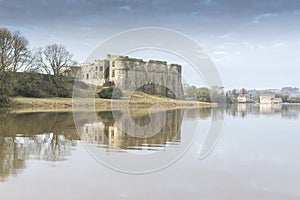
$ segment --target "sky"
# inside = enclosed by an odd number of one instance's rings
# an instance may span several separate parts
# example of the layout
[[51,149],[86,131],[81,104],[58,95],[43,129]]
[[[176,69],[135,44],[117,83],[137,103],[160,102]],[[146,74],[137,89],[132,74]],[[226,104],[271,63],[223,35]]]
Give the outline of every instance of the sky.
[[[74,55],[74,59],[82,63],[87,57],[99,44],[113,35],[131,29],[145,27],[159,27],[172,29],[186,35],[199,44],[209,56],[216,67],[222,79],[225,88],[280,88],[286,86],[295,86],[300,87],[300,0],[250,0],[246,1],[236,0],[188,0],[184,1],[168,0],[80,0],[0,0],[0,27],[5,27],[15,31],[19,31],[30,41],[30,48],[35,48],[53,43],[63,44]],[[203,81],[193,77],[193,72],[183,65],[183,69],[185,73],[185,79],[191,79],[191,84],[202,85]],[[139,56],[146,59],[150,56],[140,52]],[[172,62],[177,60],[170,60],[166,57],[167,61]]]

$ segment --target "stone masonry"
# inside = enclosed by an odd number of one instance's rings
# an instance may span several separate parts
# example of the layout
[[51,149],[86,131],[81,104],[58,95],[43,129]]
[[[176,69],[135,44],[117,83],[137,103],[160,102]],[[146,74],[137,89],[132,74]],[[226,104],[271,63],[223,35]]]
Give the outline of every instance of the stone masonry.
[[100,60],[96,60],[91,63],[83,63],[79,65],[80,68],[79,79],[85,83],[100,86],[112,84],[124,91],[129,91],[142,90],[151,94],[156,94],[164,96],[173,96],[173,98],[183,98],[183,90],[181,78],[181,73],[182,69],[181,65],[175,64],[169,64],[165,61],[161,61],[153,60],[145,61],[141,59],[129,58],[128,56],[112,55],[107,54],[106,59]]

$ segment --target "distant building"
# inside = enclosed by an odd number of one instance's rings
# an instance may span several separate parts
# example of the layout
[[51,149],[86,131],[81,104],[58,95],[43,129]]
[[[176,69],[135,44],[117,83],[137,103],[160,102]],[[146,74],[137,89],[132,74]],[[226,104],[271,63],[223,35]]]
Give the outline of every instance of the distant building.
[[273,94],[264,94],[260,96],[260,103],[263,104],[275,104],[282,103],[282,99],[280,98],[275,98],[275,95]]
[[272,99],[276,98],[275,97],[275,95],[273,94],[264,94],[260,96],[260,103],[263,104],[271,104],[272,103]]
[[282,99],[280,98],[274,98],[273,100],[272,98],[272,103],[275,104],[281,104],[282,103]]
[[67,76],[71,77],[76,78],[76,75],[77,73],[80,69],[80,67],[76,66],[67,66],[63,72],[63,75],[66,76]]
[[237,97],[237,102],[240,103],[246,103],[250,100],[249,99],[246,95],[241,95]]

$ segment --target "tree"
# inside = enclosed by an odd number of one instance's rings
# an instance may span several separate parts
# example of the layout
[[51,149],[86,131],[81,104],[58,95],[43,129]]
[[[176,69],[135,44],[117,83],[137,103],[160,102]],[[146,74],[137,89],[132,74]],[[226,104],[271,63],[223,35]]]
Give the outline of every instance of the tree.
[[36,54],[36,59],[37,63],[47,74],[51,74],[55,77],[57,77],[63,73],[67,66],[71,66],[75,63],[72,59],[73,55],[68,51],[66,49],[63,45],[54,44],[50,44],[52,45],[49,45],[44,48],[39,48]]
[[16,85],[16,72],[26,65],[28,65],[30,60],[30,52],[28,49],[28,42],[26,38],[22,36],[19,32],[13,32],[13,33],[9,30],[5,28],[0,28],[0,79],[1,89],[2,93],[1,96],[5,95],[8,96],[12,95],[14,93],[14,89]]
[[221,103],[221,104],[226,102],[226,97],[224,93],[224,87],[216,86],[212,86],[211,91],[211,100],[212,102]]
[[210,93],[209,88],[203,87],[201,88],[197,88],[196,90],[197,100],[205,102],[211,102],[211,97]]
[[7,85],[6,83],[8,79],[9,81],[10,79],[8,75],[7,77],[5,73],[0,73],[0,108],[2,107],[6,107],[10,105],[11,101],[9,97],[9,94],[11,94],[10,89]]
[[15,72],[22,68],[28,61],[30,56],[30,52],[28,49],[28,42],[26,38],[22,36],[19,32],[15,32],[13,34],[12,32],[5,28],[0,28],[0,72],[8,71],[12,71]]
[[234,90],[230,90],[226,92],[226,103],[232,104],[233,103],[237,103],[237,100],[238,94],[236,90],[237,89],[232,89]]
[[12,54],[12,34],[9,30],[5,28],[1,28],[0,31],[0,72],[2,72],[8,69],[12,62],[11,56]]
[[28,40],[24,37],[19,34],[19,32],[17,32],[13,34],[13,50],[14,52],[12,57],[13,61],[12,62],[11,71],[15,72],[22,68],[24,66],[30,64],[31,59],[31,55],[30,52],[27,47],[28,45]]
[[68,51],[66,49],[63,45],[54,44],[50,44],[52,45],[49,45],[44,48],[39,48],[35,54],[35,62],[38,67],[45,72],[49,75],[49,80],[51,84],[55,84],[56,90],[56,96],[60,96],[60,91],[65,88],[66,82],[68,79],[62,76],[69,65],[70,66],[71,66],[76,63],[72,60],[73,55]]
[[38,73],[44,71],[40,68],[38,60],[36,59],[37,57],[37,51],[35,50],[31,50],[33,51],[29,52],[27,59],[27,61],[28,62],[24,63],[23,70],[21,71],[28,73]]
[[282,99],[282,103],[283,102],[286,103],[284,102],[289,102],[290,96],[291,95],[284,94],[282,93],[280,94],[281,93],[275,95],[276,98],[281,98]]
[[11,101],[9,97],[7,95],[3,94],[0,93],[0,108],[5,107],[7,107],[11,105]]
[[184,94],[185,98],[189,99],[193,99],[195,100],[197,98],[196,91],[197,88],[195,86],[191,86],[187,84],[184,84],[183,86],[184,90]]

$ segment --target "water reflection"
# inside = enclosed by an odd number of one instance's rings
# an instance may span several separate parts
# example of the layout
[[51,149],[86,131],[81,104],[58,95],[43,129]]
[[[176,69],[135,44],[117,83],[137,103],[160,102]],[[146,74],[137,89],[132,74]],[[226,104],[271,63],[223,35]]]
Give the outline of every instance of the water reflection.
[[78,136],[76,133],[72,115],[72,113],[28,113],[18,114],[1,112],[0,117],[1,122],[0,127],[0,181],[4,181],[11,175],[15,175],[21,172],[26,166],[26,160],[31,159],[45,160],[47,161],[54,162],[66,160],[67,156],[69,156],[73,146],[76,146],[76,140],[78,140]]
[[[97,145],[98,147],[105,148],[109,151],[140,150],[161,150],[168,145],[175,145],[180,144],[181,136],[181,127],[183,119],[187,120],[196,118],[206,120],[204,119],[220,120],[225,118],[225,116],[231,116],[241,118],[248,116],[267,116],[278,115],[284,118],[295,119],[299,118],[300,106],[298,105],[266,104],[265,105],[253,104],[233,104],[225,107],[177,110],[171,110],[167,111],[166,120],[166,124],[159,133],[152,137],[134,137],[121,130],[113,115],[112,112],[100,112],[96,114],[96,119],[94,119],[88,114],[82,118],[82,122],[79,127],[80,137],[85,143],[90,144]],[[135,116],[131,116],[137,125],[141,126],[145,126],[151,122],[148,114],[140,114]],[[122,126],[134,132],[139,132],[132,128],[128,128],[129,124],[126,120],[122,120]],[[154,115],[154,120],[158,121],[162,120],[159,112]],[[118,113],[117,118],[124,117],[124,113],[120,112]],[[131,117],[126,115],[125,119]]]
[[[128,121],[131,116],[124,116],[125,113],[119,112],[117,117],[122,119],[120,122],[118,118],[115,120],[112,112],[101,112],[97,113],[97,121],[92,122],[84,124],[79,128],[80,136],[81,140],[88,144],[95,144],[101,147],[106,148],[110,151],[113,150],[113,151],[117,150],[121,151],[126,150],[159,150],[163,149],[167,145],[175,145],[180,143],[181,135],[181,126],[183,118],[183,110],[170,110],[166,112],[166,116],[158,112],[153,114],[153,119],[154,123],[157,121],[163,121],[162,117],[166,117],[166,121],[162,129],[156,134],[152,136],[148,136],[147,131],[139,135],[139,137],[136,137],[123,130],[129,130],[134,133],[138,133],[137,128],[147,126],[151,121],[151,120],[148,114],[141,114],[133,116],[132,117],[134,121],[138,126],[132,126]],[[150,128],[148,131],[152,131]]]
[[241,117],[243,118],[247,116],[271,116],[278,115],[282,117],[283,118],[294,119],[298,119],[300,110],[300,105],[294,104],[242,104],[232,104],[234,105],[229,105],[222,111],[225,112],[226,110],[226,115],[231,116],[237,117]]
[[[116,122],[111,112],[97,112],[95,121],[88,112],[80,124],[80,138],[77,133],[74,122],[72,113],[20,113],[22,114],[4,112],[0,112],[0,181],[5,181],[9,176],[19,174],[26,166],[26,161],[31,159],[48,161],[53,163],[66,160],[76,145],[79,138],[90,144],[93,144],[108,151],[158,151],[165,150],[168,145],[175,146],[181,144],[182,134],[188,133],[184,130],[181,132],[183,122],[196,119],[205,120],[215,120],[222,119],[226,117],[243,118],[250,116],[274,116],[286,119],[299,119],[300,105],[268,105],[246,104],[238,104],[220,108],[206,108],[198,109],[170,110],[166,112],[166,123],[162,130],[157,134],[151,137],[134,137],[123,132],[116,124]],[[134,121],[140,126],[144,126],[150,123],[150,119],[147,113],[139,113],[132,116]],[[158,112],[155,116],[157,120],[161,120]],[[124,115],[121,111],[119,117]]]

